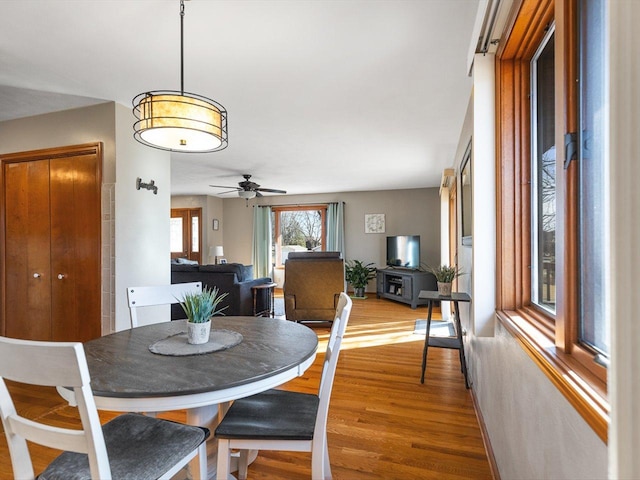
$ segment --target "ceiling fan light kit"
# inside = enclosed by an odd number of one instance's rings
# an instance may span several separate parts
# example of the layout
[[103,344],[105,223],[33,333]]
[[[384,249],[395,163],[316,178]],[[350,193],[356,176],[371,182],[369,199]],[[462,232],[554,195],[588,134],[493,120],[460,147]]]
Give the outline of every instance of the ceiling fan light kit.
[[241,190],[237,192],[239,196],[240,197],[247,200],[256,197],[257,192],[248,190]]
[[184,92],[183,22],[184,18],[184,0],[180,0],[181,60],[181,91],[163,90],[149,91],[137,95],[133,100],[133,113],[137,120],[134,124],[134,138],[141,143],[154,148],[185,153],[199,153],[219,151],[227,147],[228,142],[227,123],[227,113],[224,107],[217,102],[201,95]]
[[245,180],[238,182],[238,187],[225,186],[219,185],[210,185],[210,187],[217,188],[232,189],[228,191],[219,193],[222,194],[229,193],[237,191],[239,197],[247,200],[263,196],[261,192],[281,194],[287,194],[285,190],[272,189],[268,188],[263,188],[258,184],[250,180],[251,176],[250,174],[242,174]]

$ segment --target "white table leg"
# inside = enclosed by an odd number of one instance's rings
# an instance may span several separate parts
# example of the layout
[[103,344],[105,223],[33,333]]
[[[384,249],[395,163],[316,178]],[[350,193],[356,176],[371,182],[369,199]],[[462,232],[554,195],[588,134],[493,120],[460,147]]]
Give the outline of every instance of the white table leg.
[[[218,405],[212,405],[189,409],[185,412],[187,413],[186,420],[187,424],[206,427],[210,430],[211,434],[207,442],[207,478],[212,479],[216,479],[217,459],[217,443],[213,435],[217,426],[230,406],[230,402],[226,402]],[[238,467],[238,455],[232,455],[230,472],[237,471]],[[249,452],[249,465],[256,459],[258,452],[256,449]],[[191,472],[198,472],[198,462],[194,459],[190,464],[190,468]]]

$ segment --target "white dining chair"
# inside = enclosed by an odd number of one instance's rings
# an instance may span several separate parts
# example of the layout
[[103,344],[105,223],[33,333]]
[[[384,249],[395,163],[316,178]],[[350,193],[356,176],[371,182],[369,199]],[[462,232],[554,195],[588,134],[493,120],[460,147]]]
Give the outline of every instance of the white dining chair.
[[[129,287],[127,289],[128,303],[130,311],[131,327],[135,328],[139,326],[138,319],[138,309],[144,307],[175,304],[180,303],[186,293],[198,294],[202,292],[202,282],[190,282],[167,285],[151,286]],[[153,323],[159,323],[165,321],[170,321],[170,317],[156,319]]]
[[[90,377],[82,344],[75,342],[48,342],[12,339],[0,336],[0,413],[9,448],[14,478],[27,479],[35,478],[27,441],[64,451],[37,478],[41,480],[57,480],[90,479],[99,480],[128,478],[143,479],[167,479],[172,477],[198,454],[198,472],[191,472],[197,477],[206,478],[206,440],[210,432],[205,428],[191,426],[136,414],[123,414],[101,426],[90,385]],[[57,386],[63,385],[73,389],[82,429],[59,428],[26,418],[17,413],[5,379],[30,385]]]
[[313,480],[330,479],[331,475],[326,430],[330,398],[341,345],[352,307],[352,301],[345,293],[341,293],[326,350],[318,394],[310,394],[278,390],[271,390],[235,401],[231,406],[215,431],[215,436],[218,442],[218,452],[217,475],[218,480],[230,478],[230,449],[240,449],[238,474],[240,479],[246,479],[249,450],[311,451],[312,475]]

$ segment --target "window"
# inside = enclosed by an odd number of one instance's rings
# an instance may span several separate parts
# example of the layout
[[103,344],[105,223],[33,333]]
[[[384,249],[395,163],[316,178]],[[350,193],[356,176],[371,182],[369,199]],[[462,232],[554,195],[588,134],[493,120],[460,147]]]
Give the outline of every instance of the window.
[[[609,350],[608,301],[605,283],[608,268],[605,260],[608,254],[606,143],[604,28],[606,24],[604,0],[571,0],[564,2],[549,0],[522,0],[509,36],[498,51],[496,64],[498,199],[498,318],[603,440],[607,439],[609,408],[606,391],[606,360]],[[575,146],[567,140],[576,137]]]
[[274,216],[273,225],[274,264],[278,266],[284,265],[289,253],[293,251],[325,251],[326,239],[326,206],[315,206],[274,207],[272,211]]

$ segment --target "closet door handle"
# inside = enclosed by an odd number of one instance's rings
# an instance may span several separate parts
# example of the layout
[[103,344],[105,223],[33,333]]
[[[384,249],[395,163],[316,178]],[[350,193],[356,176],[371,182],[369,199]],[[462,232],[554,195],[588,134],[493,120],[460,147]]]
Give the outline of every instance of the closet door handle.
[[57,278],[61,280],[65,278],[65,274],[59,273],[57,276]]
[[40,278],[41,276],[41,274],[36,272],[36,273],[33,274],[33,277],[36,278]]

